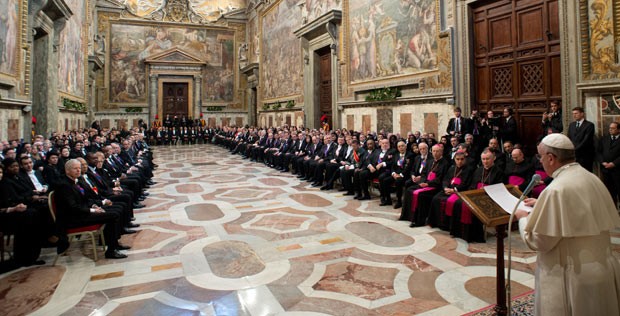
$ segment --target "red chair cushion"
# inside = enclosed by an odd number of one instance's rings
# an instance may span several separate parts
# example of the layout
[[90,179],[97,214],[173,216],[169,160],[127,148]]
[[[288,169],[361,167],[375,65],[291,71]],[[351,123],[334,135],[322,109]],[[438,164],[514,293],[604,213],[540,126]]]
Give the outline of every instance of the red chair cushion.
[[82,232],[94,231],[99,230],[102,226],[102,224],[97,224],[93,225],[74,228],[71,228],[67,229],[67,234],[84,233]]

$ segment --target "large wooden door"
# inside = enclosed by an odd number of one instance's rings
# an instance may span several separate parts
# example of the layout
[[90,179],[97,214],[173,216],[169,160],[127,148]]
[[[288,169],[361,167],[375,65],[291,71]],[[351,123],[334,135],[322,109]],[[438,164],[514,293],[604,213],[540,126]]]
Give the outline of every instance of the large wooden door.
[[332,82],[331,59],[331,49],[327,47],[316,52],[319,56],[320,63],[319,78],[320,82],[319,83],[319,112],[321,116],[325,114],[328,118],[328,124],[333,128],[332,119]]
[[167,117],[165,116],[169,113],[171,117],[176,116],[180,118],[183,116],[188,117],[188,83],[169,83],[163,82],[163,117]]
[[558,0],[502,0],[500,1],[487,1],[473,7],[475,79],[476,90],[474,107],[483,113],[491,109],[500,115],[503,108],[510,105],[515,111],[515,117],[518,123],[520,139],[529,153],[533,152],[537,138],[542,135],[541,116],[547,110],[550,100],[561,100],[560,51],[560,44],[558,14]]

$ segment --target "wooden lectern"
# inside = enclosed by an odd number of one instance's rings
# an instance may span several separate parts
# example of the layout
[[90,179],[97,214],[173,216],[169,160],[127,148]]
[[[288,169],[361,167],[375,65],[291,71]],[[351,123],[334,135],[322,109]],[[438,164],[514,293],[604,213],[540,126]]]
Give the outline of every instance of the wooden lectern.
[[[505,211],[489,197],[483,189],[466,191],[457,193],[464,203],[469,206],[473,214],[487,227],[495,227],[497,239],[496,266],[496,305],[494,309],[498,315],[507,315],[507,308],[505,280],[504,245],[504,239],[506,236],[507,225],[510,219],[510,215]],[[522,194],[516,185],[505,185],[510,193],[518,198]]]

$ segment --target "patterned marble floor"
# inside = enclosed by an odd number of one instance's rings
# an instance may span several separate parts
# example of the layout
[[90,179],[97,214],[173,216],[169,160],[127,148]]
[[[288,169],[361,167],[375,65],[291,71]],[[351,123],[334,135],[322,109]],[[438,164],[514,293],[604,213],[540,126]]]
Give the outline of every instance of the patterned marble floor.
[[[398,211],[388,207],[380,207],[378,199],[360,202],[339,192],[318,190],[292,176],[228,154],[224,149],[208,145],[157,148],[155,155],[159,167],[155,173],[157,184],[150,189],[151,194],[136,217],[141,226],[137,234],[123,236],[122,243],[132,246],[127,259],[92,261],[92,252],[88,245],[72,246],[69,256],[61,257],[57,265],[23,269],[0,276],[0,309],[4,315],[227,315],[233,316],[250,315],[458,315],[485,307],[495,301],[495,239],[491,236],[486,244],[468,244],[444,232],[426,227],[410,228],[407,223],[397,221]],[[535,254],[514,238],[513,296],[530,291],[534,285]],[[50,248],[44,252],[44,259],[50,263],[54,258]]]

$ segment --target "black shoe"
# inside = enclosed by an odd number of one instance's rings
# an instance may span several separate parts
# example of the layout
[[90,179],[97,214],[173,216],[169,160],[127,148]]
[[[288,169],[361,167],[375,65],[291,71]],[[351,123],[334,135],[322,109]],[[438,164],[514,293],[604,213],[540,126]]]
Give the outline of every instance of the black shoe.
[[287,169],[281,169],[281,172],[286,173],[284,172],[288,172],[291,170]]
[[331,190],[332,188],[332,187],[328,185],[325,185],[321,187],[320,190]]
[[344,194],[342,195],[349,196],[353,195],[356,193],[352,192],[347,192]]
[[110,259],[120,259],[127,258],[127,255],[121,253],[116,250],[107,250],[105,254],[105,258]]
[[363,196],[360,194],[356,194],[353,198],[357,200],[357,199],[361,199]]
[[382,199],[379,205],[380,206],[384,206],[389,205],[387,201],[383,200]]
[[132,223],[131,222],[127,224],[126,227],[127,228],[135,228],[140,227],[140,224]]
[[318,182],[315,182],[310,185],[313,187],[318,187],[322,185],[322,184]]
[[142,192],[142,196],[144,196],[145,197],[150,195],[150,193],[148,192]]
[[20,265],[24,267],[29,267],[33,265],[39,266],[41,265],[45,265],[46,262],[43,260],[36,260],[36,261],[28,263],[22,264]]
[[128,220],[133,221],[137,220],[136,219],[135,217],[132,217]]
[[359,200],[371,200],[371,197],[368,195],[364,195],[364,196],[358,199]]
[[137,203],[134,203],[133,206],[134,209],[140,209],[145,207],[145,205]]
[[125,228],[123,228],[121,232],[121,234],[133,234],[137,233],[137,231]]
[[69,247],[69,243],[68,240],[60,238],[57,242],[57,254],[62,254],[66,252]]
[[136,199],[140,202],[145,200],[146,198],[147,197],[140,196],[140,197]]
[[344,188],[343,188],[342,188],[337,191],[339,192],[343,192],[348,190]]
[[128,250],[132,248],[129,246],[124,245],[120,244],[116,247],[116,250]]
[[396,202],[396,204],[394,204],[393,208],[396,209],[400,208],[402,207],[402,203],[400,202]]

